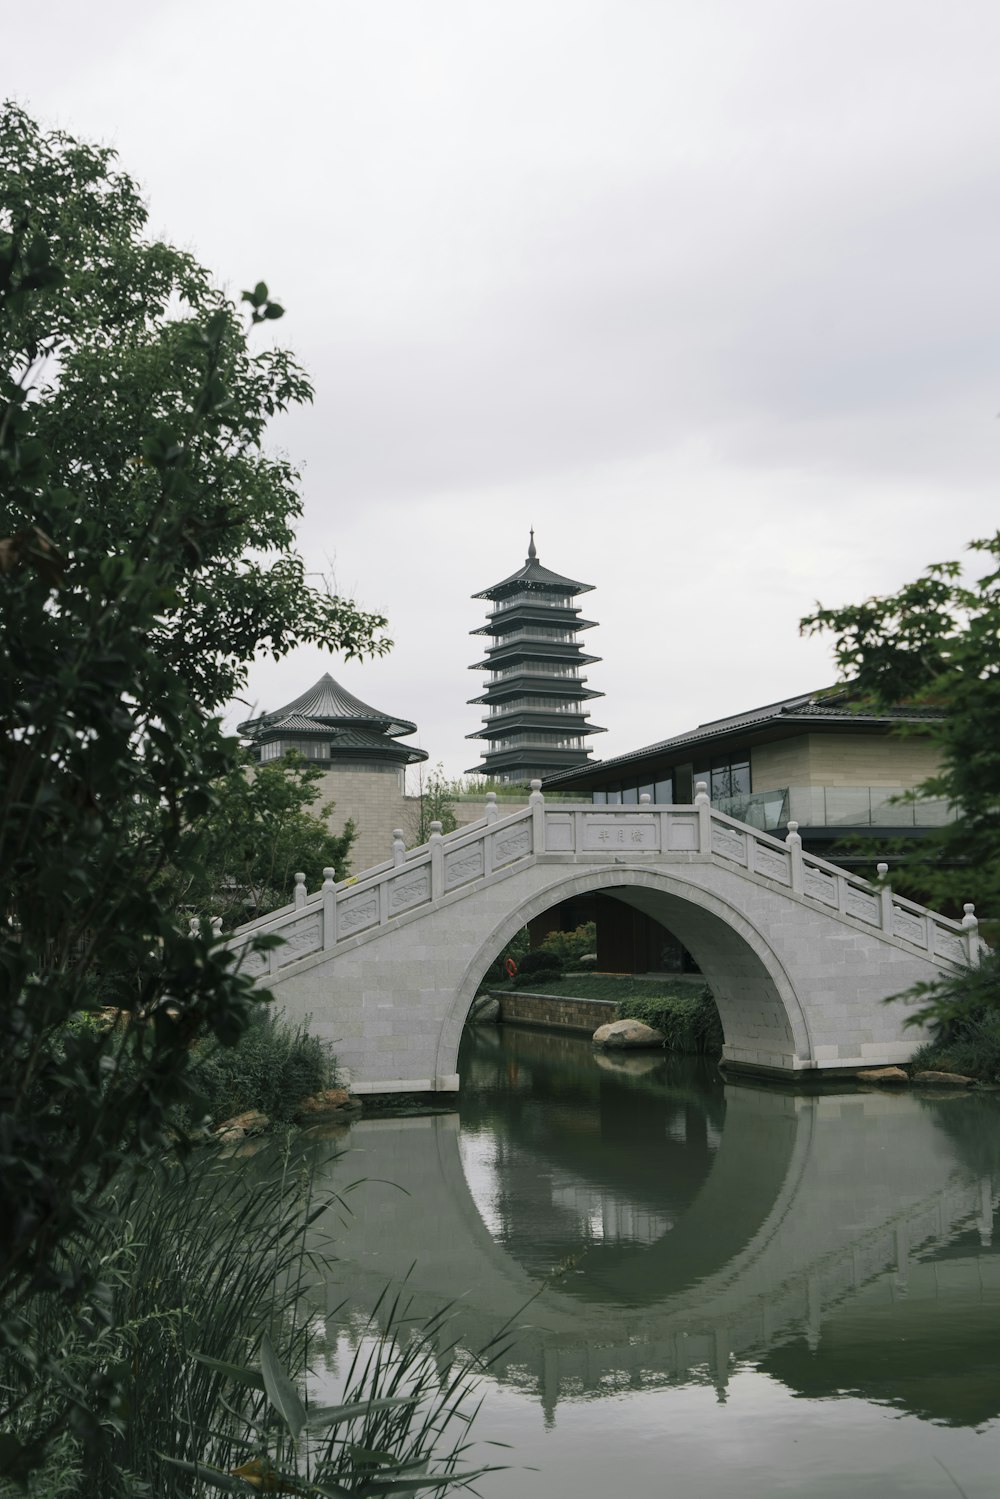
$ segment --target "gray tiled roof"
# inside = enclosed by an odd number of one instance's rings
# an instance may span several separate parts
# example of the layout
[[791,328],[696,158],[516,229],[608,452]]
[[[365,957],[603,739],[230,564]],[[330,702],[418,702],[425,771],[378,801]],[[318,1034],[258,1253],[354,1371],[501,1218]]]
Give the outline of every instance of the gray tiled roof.
[[368,724],[389,736],[408,735],[416,733],[416,724],[387,714],[364,703],[342,688],[327,672],[316,684],[290,703],[279,709],[246,721],[238,726],[238,732],[256,737],[279,722],[283,724],[290,715],[298,715],[306,719],[317,721],[324,727],[338,727],[356,724]]
[[902,707],[876,712],[853,706],[844,687],[840,686],[798,695],[721,719],[704,723],[693,729],[622,755],[599,761],[573,771],[558,772],[546,778],[546,784],[570,779],[582,769],[588,774],[616,769],[641,760],[664,757],[674,750],[688,749],[771,723],[806,725],[837,720],[856,723],[866,727],[888,727],[901,722],[933,721],[943,716],[941,710]]

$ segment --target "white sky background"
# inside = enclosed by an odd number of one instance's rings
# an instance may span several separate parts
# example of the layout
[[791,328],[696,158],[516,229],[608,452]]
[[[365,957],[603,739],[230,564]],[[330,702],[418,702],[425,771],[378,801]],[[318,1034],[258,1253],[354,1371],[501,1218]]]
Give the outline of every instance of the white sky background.
[[294,0],[271,6],[249,0],[36,0],[4,20],[0,87],[46,124],[112,144],[149,196],[152,231],[192,250],[235,293],[263,278],[289,311],[277,330],[314,376],[317,402],[276,426],[274,440],[302,465],[306,512],[300,543],[311,568],[334,573],[338,589],[387,614],[396,649],[383,661],[351,665],[309,649],[252,670],[249,696],[263,710],[289,702],[327,669],[365,701],[419,722],[421,745],[453,775],[478,762],[476,693],[484,604],[468,597],[521,565],[532,523],[543,564],[597,586],[580,602],[601,627],[583,638],[602,663],[589,669],[602,758],[833,679],[829,642],[799,640],[797,622],[808,609],[890,590],[1000,524],[1000,190],[1000,7],[995,0]]

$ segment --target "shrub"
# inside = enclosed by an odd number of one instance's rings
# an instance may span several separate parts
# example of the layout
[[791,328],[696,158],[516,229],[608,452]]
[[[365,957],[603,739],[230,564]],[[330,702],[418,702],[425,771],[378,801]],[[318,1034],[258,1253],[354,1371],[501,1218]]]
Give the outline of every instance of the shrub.
[[199,1044],[192,1056],[189,1076],[197,1101],[192,1112],[201,1109],[214,1124],[250,1109],[262,1110],[274,1122],[290,1122],[301,1099],[333,1084],[336,1062],[328,1045],[301,1026],[292,1026],[270,1011],[258,1011],[245,1034],[234,1047],[223,1047],[212,1040]]
[[584,956],[595,952],[597,939],[595,922],[591,921],[580,925],[573,931],[552,931],[547,934],[540,945],[540,950],[558,956],[566,967],[572,967],[578,964]]
[[636,996],[619,1006],[620,1018],[638,1019],[664,1033],[666,1049],[677,1052],[717,1056],[722,1053],[723,1035],[718,1010],[709,988],[679,987],[676,992],[648,997]]
[[515,986],[524,987],[544,979],[553,979],[561,976],[563,969],[562,959],[556,954],[540,948],[525,954],[520,963],[518,971],[512,980]]
[[920,1048],[913,1056],[911,1064],[915,1070],[934,1070],[951,1071],[992,1083],[1000,1082],[1000,1011],[989,1009],[968,1015],[941,1028],[943,1033]]

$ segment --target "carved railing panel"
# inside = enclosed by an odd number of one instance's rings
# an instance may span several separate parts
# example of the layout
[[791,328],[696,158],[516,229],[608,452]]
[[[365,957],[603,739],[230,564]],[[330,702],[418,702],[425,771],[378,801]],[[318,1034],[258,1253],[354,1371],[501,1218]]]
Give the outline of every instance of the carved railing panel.
[[752,878],[781,886],[795,898],[818,903],[826,910],[884,931],[934,957],[962,965],[976,960],[980,947],[973,907],[968,905],[964,922],[955,922],[892,893],[886,882],[884,865],[878,867],[884,882],[876,885],[804,851],[794,823],[785,842],[712,809],[701,787],[694,806],[654,806],[648,803],[597,809],[590,803],[547,810],[536,785],[529,806],[500,819],[494,798],[483,820],[443,837],[436,828],[429,844],[406,852],[400,833],[394,838],[393,858],[355,878],[335,884],[330,870],[321,890],[307,896],[300,877],[295,902],[235,932],[227,945],[237,951],[258,933],[275,933],[285,940],[269,954],[244,953],[240,961],[246,971],[261,976],[372,930],[511,870],[540,853],[617,861],[659,855],[666,860],[718,860]]

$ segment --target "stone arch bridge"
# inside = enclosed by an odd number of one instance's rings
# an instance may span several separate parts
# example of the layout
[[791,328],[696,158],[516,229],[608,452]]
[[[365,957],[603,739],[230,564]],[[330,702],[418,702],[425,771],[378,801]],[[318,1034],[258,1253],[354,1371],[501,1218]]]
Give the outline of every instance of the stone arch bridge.
[[[287,1013],[333,1043],[354,1092],[457,1091],[459,1038],[478,985],[498,953],[529,920],[569,897],[599,890],[645,912],[674,933],[696,959],[718,1003],[725,1039],[723,1058],[731,1067],[786,1075],[903,1062],[923,1037],[904,1026],[908,1008],[882,1002],[921,981],[935,980],[978,960],[980,941],[971,905],[960,924],[804,852],[794,823],[784,842],[714,810],[701,784],[694,805],[546,806],[537,782],[527,807],[501,817],[492,798],[483,821],[407,852],[398,833],[390,861],[338,885],[329,873],[320,891],[308,895],[299,876],[294,904],[238,929],[227,944]],[[261,934],[283,939],[266,952],[253,951],[252,939]]]

